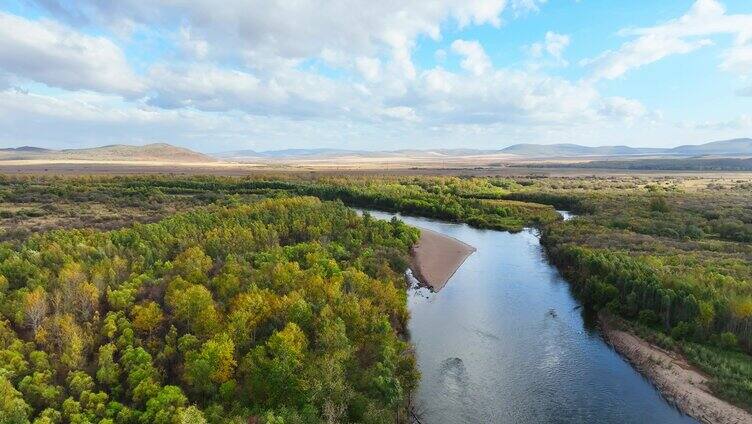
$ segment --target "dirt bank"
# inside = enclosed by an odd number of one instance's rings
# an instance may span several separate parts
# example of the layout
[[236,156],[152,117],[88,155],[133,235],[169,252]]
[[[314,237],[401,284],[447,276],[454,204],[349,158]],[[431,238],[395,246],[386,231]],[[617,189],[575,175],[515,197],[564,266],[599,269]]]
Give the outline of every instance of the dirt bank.
[[421,237],[417,244],[413,247],[411,261],[411,268],[415,277],[421,282],[436,292],[442,289],[446,283],[467,258],[474,252],[475,248],[454,238],[429,230],[421,228]]
[[639,337],[624,330],[618,318],[601,313],[599,319],[602,331],[606,340],[638,370],[653,383],[667,400],[677,406],[681,411],[703,423],[734,424],[752,424],[752,414],[712,395],[708,386],[708,378],[700,371],[691,365],[679,354],[668,351],[650,343]]

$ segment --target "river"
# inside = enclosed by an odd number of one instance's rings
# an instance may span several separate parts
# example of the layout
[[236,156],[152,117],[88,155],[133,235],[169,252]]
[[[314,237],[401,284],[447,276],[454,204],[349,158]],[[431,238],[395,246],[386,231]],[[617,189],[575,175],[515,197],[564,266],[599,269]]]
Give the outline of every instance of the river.
[[[432,293],[425,289],[412,289],[408,298],[411,317],[409,328],[422,377],[415,401],[421,422],[425,424],[458,423],[689,423],[696,422],[666,403],[656,389],[603,341],[592,320],[571,293],[569,285],[546,259],[535,229],[516,233],[474,229],[466,225],[405,216],[400,218],[411,225],[433,230],[460,240],[477,248],[439,293]],[[371,211],[373,217],[388,219],[394,214]]]

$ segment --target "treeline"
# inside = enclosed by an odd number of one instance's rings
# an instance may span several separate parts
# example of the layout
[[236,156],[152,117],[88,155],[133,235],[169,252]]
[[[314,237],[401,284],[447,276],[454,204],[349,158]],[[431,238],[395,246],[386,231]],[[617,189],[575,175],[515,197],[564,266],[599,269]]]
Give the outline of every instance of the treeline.
[[382,423],[405,421],[407,399],[419,377],[409,345],[402,337],[408,315],[403,275],[410,246],[417,240],[418,232],[396,220],[389,222],[360,217],[340,203],[322,202],[313,198],[270,199],[249,205],[207,207],[179,214],[159,222],[105,232],[82,229],[35,234],[17,247],[0,244],[0,423],[244,423],[253,418],[269,423],[363,422]]
[[[28,213],[35,213],[44,218],[52,218],[66,226],[90,226],[107,229],[123,223],[115,211],[131,212],[135,221],[148,220],[149,216],[166,216],[172,211],[215,203],[247,202],[269,197],[309,195],[329,200],[340,200],[351,206],[406,213],[457,222],[465,222],[478,227],[520,232],[524,226],[535,226],[557,220],[558,216],[551,206],[517,201],[505,197],[520,187],[513,179],[493,178],[424,177],[378,178],[332,178],[310,179],[282,175],[239,178],[221,177],[174,177],[168,176],[50,178],[36,177],[0,177],[0,197],[7,205],[19,205],[12,210],[0,208],[0,222],[5,222],[6,234],[0,234],[0,239],[22,238],[33,232],[44,231],[55,227],[46,219],[39,219],[39,224],[22,232],[18,230],[38,221],[24,219]],[[92,204],[103,204],[114,212],[105,219]],[[73,214],[80,216],[91,215],[87,219],[71,220]],[[90,214],[84,213],[89,209],[93,209]]]
[[474,179],[444,178],[407,178],[392,180],[356,180],[334,179],[320,180],[313,183],[300,185],[296,190],[302,194],[312,195],[325,199],[338,199],[349,205],[440,219],[456,222],[464,222],[477,227],[513,231],[519,231],[526,226],[534,226],[555,221],[560,218],[552,207],[544,205],[514,201],[503,199],[509,193],[508,188],[514,184],[510,179],[506,186],[498,180]]

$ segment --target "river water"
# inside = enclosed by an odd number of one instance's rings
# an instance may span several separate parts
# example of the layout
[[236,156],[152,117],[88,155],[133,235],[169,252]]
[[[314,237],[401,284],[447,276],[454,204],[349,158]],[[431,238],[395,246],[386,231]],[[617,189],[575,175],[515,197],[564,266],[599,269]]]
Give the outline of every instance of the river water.
[[[408,224],[433,230],[468,243],[477,249],[438,294],[424,289],[411,290],[409,301],[411,317],[409,327],[422,377],[415,403],[422,423],[695,423],[665,402],[656,389],[605,343],[557,270],[548,263],[535,230],[528,230],[514,234],[413,217],[400,217]],[[389,219],[393,214],[370,211],[373,217]]]

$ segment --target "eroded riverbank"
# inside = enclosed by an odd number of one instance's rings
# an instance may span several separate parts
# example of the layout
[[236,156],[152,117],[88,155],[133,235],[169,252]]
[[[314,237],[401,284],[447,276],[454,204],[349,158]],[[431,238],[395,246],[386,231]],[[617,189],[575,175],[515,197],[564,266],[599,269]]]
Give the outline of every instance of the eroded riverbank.
[[656,386],[667,400],[677,406],[680,410],[704,423],[721,424],[745,424],[752,423],[752,414],[714,396],[708,386],[708,378],[679,355],[650,343],[625,329],[620,323],[620,319],[604,313],[599,315],[599,324],[606,340]]

